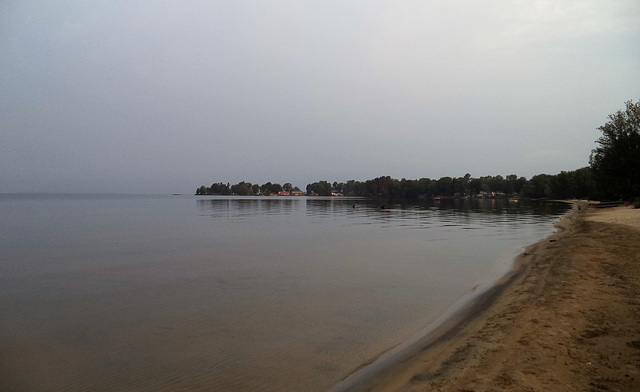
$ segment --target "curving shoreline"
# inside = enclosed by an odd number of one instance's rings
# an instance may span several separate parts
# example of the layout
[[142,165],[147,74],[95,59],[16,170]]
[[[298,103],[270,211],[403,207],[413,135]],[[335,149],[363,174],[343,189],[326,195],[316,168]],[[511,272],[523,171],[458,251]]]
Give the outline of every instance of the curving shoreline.
[[588,390],[593,389],[632,390],[640,384],[640,295],[640,211],[624,207],[608,209],[586,209],[586,203],[566,214],[557,224],[558,232],[531,246],[514,262],[514,269],[491,288],[473,300],[459,312],[391,363],[358,376],[352,375],[331,391],[491,391]]

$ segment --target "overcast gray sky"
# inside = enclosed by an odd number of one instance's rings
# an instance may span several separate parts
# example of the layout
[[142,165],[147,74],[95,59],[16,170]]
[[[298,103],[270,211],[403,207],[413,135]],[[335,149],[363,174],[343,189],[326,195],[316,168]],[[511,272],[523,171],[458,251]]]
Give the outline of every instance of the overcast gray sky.
[[589,154],[608,115],[624,107],[624,101],[640,99],[640,2],[636,0],[524,1],[505,0],[483,1],[130,1],[4,1],[0,2],[0,192],[70,192],[187,193],[214,182],[290,182],[302,188],[312,181],[365,180],[384,175],[408,179],[512,174],[523,176],[572,170],[588,165]]

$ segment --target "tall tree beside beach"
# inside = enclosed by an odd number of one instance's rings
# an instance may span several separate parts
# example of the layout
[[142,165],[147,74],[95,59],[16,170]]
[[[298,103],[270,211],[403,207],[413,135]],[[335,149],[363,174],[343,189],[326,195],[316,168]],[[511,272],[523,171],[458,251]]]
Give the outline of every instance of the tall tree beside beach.
[[593,150],[590,159],[591,166],[602,197],[628,199],[640,196],[640,101],[633,103],[630,99],[626,104],[626,110],[620,110],[609,116],[610,121],[598,128],[604,134],[595,142],[600,145]]

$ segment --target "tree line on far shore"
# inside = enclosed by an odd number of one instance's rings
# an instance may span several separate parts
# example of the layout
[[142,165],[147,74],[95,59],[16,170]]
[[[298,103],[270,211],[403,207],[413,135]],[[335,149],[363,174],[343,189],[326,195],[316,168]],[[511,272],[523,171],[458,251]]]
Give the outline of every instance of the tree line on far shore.
[[280,194],[284,193],[289,194],[296,192],[301,192],[299,188],[294,186],[290,183],[281,184],[268,182],[261,185],[243,181],[237,184],[231,185],[229,183],[225,184],[221,182],[212,184],[211,187],[201,186],[196,190],[196,195],[239,195],[244,196],[265,195],[267,196]]
[[[499,175],[474,178],[468,173],[461,177],[443,177],[439,179],[422,178],[413,180],[404,179],[399,180],[384,176],[365,181],[350,180],[346,182],[337,182],[319,181],[306,185],[306,195],[316,195],[325,196],[334,195],[401,198],[506,197],[564,199],[577,198],[586,198],[604,200],[630,200],[640,198],[640,102],[627,101],[625,110],[621,110],[609,116],[610,121],[598,128],[604,134],[596,142],[599,146],[591,152],[590,166],[571,171],[563,171],[556,175],[542,174],[536,175],[529,179],[512,174],[505,177]],[[254,184],[244,181],[234,185],[215,183],[210,187],[201,186],[196,191],[196,195],[251,195],[302,194],[299,188],[293,187],[291,183],[280,184],[268,182],[262,185]]]
[[[468,173],[462,177],[443,177],[439,179],[422,178],[418,179],[393,179],[388,175],[365,181],[350,180],[346,182],[337,182],[319,181],[307,185],[305,194],[323,196],[337,195],[370,197],[411,198],[488,197],[562,198],[581,198],[590,194],[592,185],[591,174],[589,168],[584,168],[574,171],[551,175],[543,174],[534,176],[530,180],[513,174],[504,177],[500,175],[474,178]],[[290,194],[298,188],[288,183],[282,186],[270,182],[260,185],[244,181],[233,185],[215,182],[211,187],[200,186],[196,191],[196,195],[236,195],[249,196],[258,195]]]
[[344,183],[336,183],[330,184],[325,181],[321,181],[307,185],[307,194],[329,195],[335,193],[352,196],[403,198],[425,198],[478,197],[492,198],[509,197],[538,198],[577,198],[586,196],[590,192],[591,182],[590,173],[588,167],[570,172],[565,172],[555,175],[537,175],[528,180],[513,174],[505,176],[499,175],[474,178],[468,173],[462,177],[443,177],[439,179],[422,178],[417,180],[405,179],[398,180],[387,176],[380,177],[362,182],[351,180]]

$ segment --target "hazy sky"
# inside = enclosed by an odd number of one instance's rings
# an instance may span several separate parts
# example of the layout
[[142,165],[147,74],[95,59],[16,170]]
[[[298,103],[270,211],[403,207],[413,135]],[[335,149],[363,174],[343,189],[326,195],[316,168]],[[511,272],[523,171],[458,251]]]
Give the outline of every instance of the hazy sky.
[[608,115],[624,107],[624,101],[640,99],[640,0],[518,1],[510,0],[414,1],[87,1],[3,0],[0,6],[0,192],[77,192],[188,193],[214,182],[290,182],[302,188],[314,181],[366,180],[386,174],[399,179],[515,174],[528,177],[584,167]]

